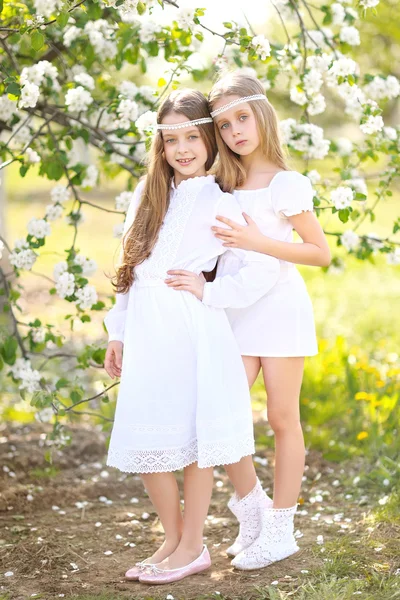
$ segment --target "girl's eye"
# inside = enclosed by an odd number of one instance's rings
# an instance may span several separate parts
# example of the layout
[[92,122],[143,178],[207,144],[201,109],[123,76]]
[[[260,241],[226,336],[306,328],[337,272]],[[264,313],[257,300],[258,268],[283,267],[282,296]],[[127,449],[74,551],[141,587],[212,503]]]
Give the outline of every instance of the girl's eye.
[[228,123],[224,123],[221,127],[221,130],[226,129],[228,127]]
[[166,143],[169,143],[175,141],[174,138],[170,138],[166,140]]
[[247,119],[247,115],[241,115],[239,118],[239,120],[243,120]]
[[193,135],[189,136],[189,139],[198,139],[198,136],[196,135]]

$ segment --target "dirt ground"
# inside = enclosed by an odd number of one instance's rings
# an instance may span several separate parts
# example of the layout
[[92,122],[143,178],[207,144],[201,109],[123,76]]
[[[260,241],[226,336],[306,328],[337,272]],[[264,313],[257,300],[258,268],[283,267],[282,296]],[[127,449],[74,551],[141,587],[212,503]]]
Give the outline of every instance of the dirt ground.
[[[225,598],[251,599],[256,590],[277,581],[281,590],[305,579],[306,575],[301,571],[314,568],[324,560],[319,536],[323,536],[325,541],[357,527],[363,517],[363,509],[347,495],[341,484],[344,472],[340,465],[326,463],[317,453],[308,454],[303,493],[296,523],[301,551],[291,558],[265,569],[246,573],[234,570],[224,551],[237,535],[237,523],[226,506],[232,490],[223,468],[215,469],[215,486],[205,533],[213,563],[210,571],[171,585],[149,588],[141,583],[124,581],[124,572],[137,561],[151,554],[163,538],[160,525],[139,478],[104,466],[106,454],[105,434],[87,426],[74,427],[72,444],[61,452],[55,451],[51,467],[44,459],[43,424],[3,426],[0,430],[0,524],[0,598],[19,600],[33,597],[50,598],[108,594],[123,599],[165,599],[170,593],[175,600],[214,597],[217,591]],[[273,454],[269,451],[256,453],[256,467],[264,487],[272,489]]]

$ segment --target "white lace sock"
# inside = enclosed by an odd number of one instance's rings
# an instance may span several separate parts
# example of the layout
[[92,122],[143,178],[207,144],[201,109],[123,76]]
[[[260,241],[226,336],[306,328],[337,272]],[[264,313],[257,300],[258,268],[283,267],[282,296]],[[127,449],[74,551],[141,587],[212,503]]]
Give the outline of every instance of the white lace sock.
[[239,534],[234,543],[226,551],[228,555],[235,556],[254,542],[257,538],[261,529],[261,514],[267,508],[272,506],[273,502],[263,490],[258,478],[255,486],[248,495],[241,499],[236,493],[232,497],[228,503],[228,507],[238,520],[240,525]]
[[294,537],[294,516],[297,509],[297,505],[290,508],[279,509],[267,508],[261,515],[261,530],[258,538],[231,561],[232,565],[241,570],[251,570],[265,567],[273,563],[284,559],[298,551],[299,548]]

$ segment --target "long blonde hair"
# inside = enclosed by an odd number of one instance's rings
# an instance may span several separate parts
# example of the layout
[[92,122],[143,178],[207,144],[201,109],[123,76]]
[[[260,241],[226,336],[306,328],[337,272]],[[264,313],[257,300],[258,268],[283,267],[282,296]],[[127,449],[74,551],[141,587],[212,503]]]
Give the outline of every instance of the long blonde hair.
[[[255,118],[260,139],[261,148],[265,158],[283,170],[288,170],[280,137],[278,120],[275,110],[268,100],[256,100],[249,103]],[[210,112],[215,109],[215,103],[224,96],[229,103],[229,96],[236,96],[243,97],[265,93],[261,82],[255,77],[239,71],[235,71],[224,76],[214,84],[208,98]],[[246,179],[246,172],[240,161],[240,156],[231,150],[223,141],[219,128],[215,126],[216,137],[219,154],[218,161],[214,169],[217,181],[225,192],[231,192],[236,188],[242,186]]]
[[[117,293],[127,293],[134,280],[134,268],[150,256],[158,237],[160,229],[169,206],[171,179],[174,173],[172,168],[166,160],[163,147],[163,140],[161,131],[157,131],[153,139],[148,162],[147,175],[139,207],[134,222],[124,236],[122,261],[112,282]],[[210,116],[206,99],[200,91],[186,89],[173,92],[163,101],[158,110],[157,117],[157,123],[161,123],[166,116],[172,112],[182,114],[189,120],[194,120]],[[211,168],[216,158],[217,150],[213,123],[208,123],[197,126],[207,151],[206,172]]]

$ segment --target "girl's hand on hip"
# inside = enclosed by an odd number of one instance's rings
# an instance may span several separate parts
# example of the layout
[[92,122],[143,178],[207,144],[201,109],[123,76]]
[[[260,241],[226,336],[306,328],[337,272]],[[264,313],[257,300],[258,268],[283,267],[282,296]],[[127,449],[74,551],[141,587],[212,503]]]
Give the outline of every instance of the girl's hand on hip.
[[171,288],[182,291],[189,291],[201,301],[203,297],[204,287],[206,281],[203,274],[199,275],[189,271],[183,270],[171,270],[167,272],[170,278],[165,280],[165,283]]
[[123,342],[119,341],[110,341],[108,345],[105,357],[104,367],[109,376],[113,379],[116,377],[120,377],[121,373],[122,365],[122,356]]
[[256,223],[252,220],[250,216],[243,212],[244,219],[246,220],[247,226],[243,226],[227,218],[221,216],[217,216],[216,219],[229,226],[230,229],[216,227],[214,226],[211,228],[217,238],[223,241],[223,246],[231,248],[239,248],[245,250],[259,251],[260,241],[265,237],[260,231]]

